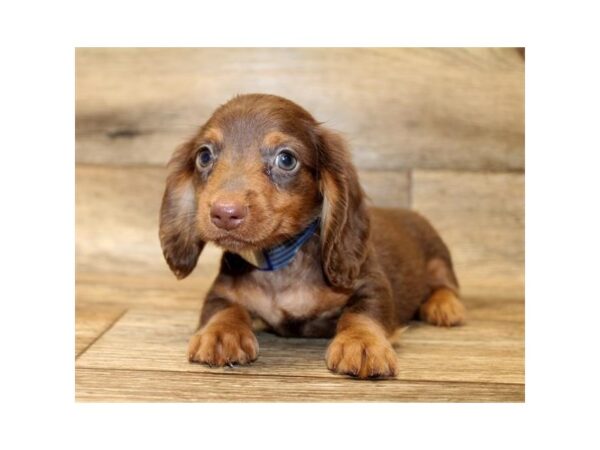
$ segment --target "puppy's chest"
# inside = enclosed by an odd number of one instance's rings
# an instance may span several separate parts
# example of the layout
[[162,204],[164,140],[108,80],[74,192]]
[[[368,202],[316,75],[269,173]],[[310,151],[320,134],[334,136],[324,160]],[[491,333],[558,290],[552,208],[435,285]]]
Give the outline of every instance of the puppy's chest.
[[239,300],[250,312],[264,320],[278,333],[284,335],[315,336],[327,336],[331,335],[329,328],[335,327],[335,322],[348,298],[347,294],[335,291],[326,285],[320,274],[306,274],[268,272],[255,275],[246,285],[246,290],[240,285]]

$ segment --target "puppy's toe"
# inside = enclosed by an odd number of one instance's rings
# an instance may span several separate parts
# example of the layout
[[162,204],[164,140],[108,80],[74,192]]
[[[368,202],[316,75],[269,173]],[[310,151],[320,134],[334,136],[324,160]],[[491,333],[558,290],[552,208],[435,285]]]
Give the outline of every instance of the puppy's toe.
[[395,377],[398,372],[397,356],[390,344],[387,340],[378,336],[368,335],[362,336],[355,333],[340,333],[331,343],[326,356],[327,367],[332,371],[340,374],[344,374],[363,379],[368,378],[386,378]]
[[450,289],[438,289],[433,294],[426,302],[421,305],[420,310],[420,318],[424,321],[433,325],[440,326],[452,326],[464,324],[466,320],[466,310],[464,306],[455,294]]
[[254,334],[250,328],[241,329],[227,326],[213,325],[199,331],[190,338],[188,349],[188,358],[190,362],[204,363],[213,366],[220,366],[236,364],[247,364],[255,360],[258,355],[258,343]]

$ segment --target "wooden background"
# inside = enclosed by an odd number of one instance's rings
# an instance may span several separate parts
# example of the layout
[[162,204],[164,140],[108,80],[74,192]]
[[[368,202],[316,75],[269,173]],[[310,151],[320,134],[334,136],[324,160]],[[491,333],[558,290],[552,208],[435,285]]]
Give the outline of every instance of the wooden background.
[[516,49],[77,49],[76,56],[77,261],[79,271],[136,272],[165,271],[157,240],[156,218],[164,180],[164,167],[173,149],[202,124],[216,107],[237,93],[264,92],[283,95],[306,107],[319,120],[344,133],[352,145],[355,163],[362,171],[361,180],[376,205],[413,207],[429,217],[451,247],[465,293],[482,291],[497,296],[523,295],[524,177],[524,60]]
[[76,175],[77,355],[83,354],[131,308],[143,307],[197,310],[216,269],[219,251],[211,246],[202,254],[198,269],[187,279],[178,283],[165,266],[158,241],[158,211],[164,186],[165,166],[173,149],[203,123],[215,108],[238,93],[264,92],[285,96],[302,105],[326,125],[343,133],[350,143],[363,185],[375,205],[412,207],[427,216],[442,235],[452,251],[463,294],[496,309],[502,315],[502,303],[523,302],[524,287],[524,53],[512,48],[436,49],[212,49],[76,49]]

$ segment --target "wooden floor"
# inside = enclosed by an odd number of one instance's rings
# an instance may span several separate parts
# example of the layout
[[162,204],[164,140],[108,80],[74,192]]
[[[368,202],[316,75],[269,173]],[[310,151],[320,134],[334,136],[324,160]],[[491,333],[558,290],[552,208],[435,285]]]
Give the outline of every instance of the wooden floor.
[[76,397],[78,401],[150,401],[173,402],[202,401],[345,401],[474,402],[524,402],[524,306],[521,300],[470,298],[464,299],[469,311],[469,322],[465,326],[451,329],[437,328],[415,322],[405,331],[397,348],[401,368],[397,379],[382,381],[359,381],[335,375],[327,370],[323,362],[328,340],[312,339],[284,339],[263,333],[259,333],[260,354],[258,360],[250,366],[230,368],[215,368],[189,363],[186,358],[187,341],[197,323],[199,295],[209,285],[201,276],[184,286],[170,289],[171,280],[117,278],[98,276],[80,276],[77,284],[78,302],[76,314]]

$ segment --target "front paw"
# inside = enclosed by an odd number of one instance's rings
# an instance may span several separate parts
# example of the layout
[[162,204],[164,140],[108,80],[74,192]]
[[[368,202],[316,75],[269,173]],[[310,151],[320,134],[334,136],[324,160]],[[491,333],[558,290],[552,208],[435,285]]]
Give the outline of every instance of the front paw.
[[238,364],[247,364],[255,360],[258,355],[258,342],[252,330],[248,327],[240,327],[223,324],[211,324],[198,331],[190,338],[188,349],[188,358],[190,362],[196,362],[203,363],[213,366],[220,366]]
[[363,379],[368,378],[388,378],[395,377],[398,372],[397,355],[386,338],[366,332],[342,332],[336,336],[327,351],[326,360],[328,369],[336,373],[349,375]]

